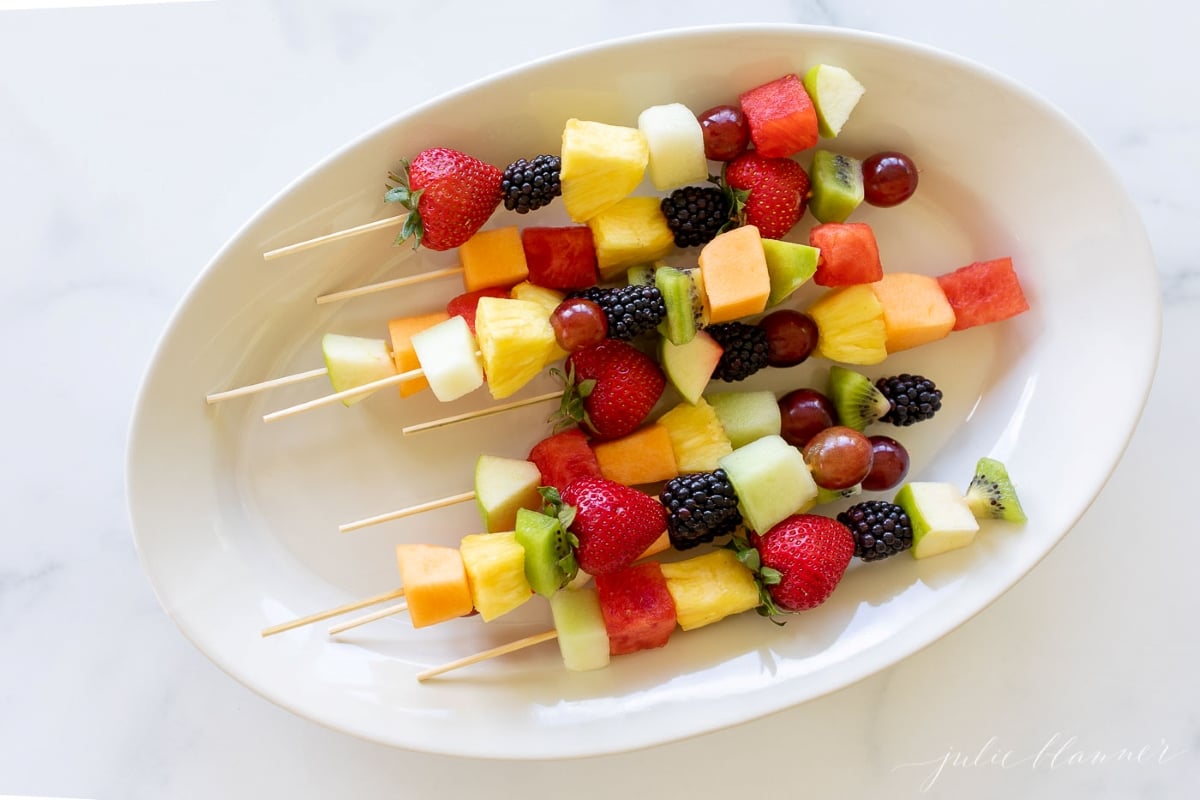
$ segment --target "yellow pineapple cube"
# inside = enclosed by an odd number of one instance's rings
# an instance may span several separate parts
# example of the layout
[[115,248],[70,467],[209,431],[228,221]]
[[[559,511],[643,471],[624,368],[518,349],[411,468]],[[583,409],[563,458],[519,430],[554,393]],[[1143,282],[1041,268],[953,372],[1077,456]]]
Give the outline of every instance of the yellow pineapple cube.
[[718,468],[718,460],[733,452],[732,445],[720,422],[715,409],[702,398],[694,405],[682,402],[667,412],[658,420],[659,424],[667,428],[679,473],[709,472]]
[[543,305],[533,301],[484,296],[478,301],[476,312],[476,338],[481,355],[490,393],[496,400],[510,396],[539,374],[546,365],[562,357],[562,351],[558,346],[548,313]]
[[649,146],[645,135],[638,129],[570,118],[566,123],[562,137],[560,178],[564,207],[574,222],[584,222],[626,197],[641,182],[649,160]]
[[887,337],[883,306],[868,283],[839,288],[828,292],[806,310],[818,327],[818,355],[833,361],[859,365],[872,365],[883,361],[887,357],[886,342]]
[[565,293],[557,290],[536,285],[526,280],[513,286],[509,294],[513,299],[526,300],[540,304],[545,308],[547,314],[551,314],[565,298]]
[[533,593],[525,575],[525,550],[517,540],[513,531],[468,535],[462,539],[459,547],[466,573],[473,605],[486,623],[518,607],[531,598]]
[[655,262],[673,251],[674,237],[661,210],[660,197],[628,197],[586,222],[593,233],[598,270],[603,281],[614,280],[631,266]]
[[761,602],[759,588],[751,571],[739,561],[732,550],[718,549],[700,556],[676,562],[663,563],[661,567],[668,589],[676,608],[677,621],[683,630],[692,630],[759,606]]

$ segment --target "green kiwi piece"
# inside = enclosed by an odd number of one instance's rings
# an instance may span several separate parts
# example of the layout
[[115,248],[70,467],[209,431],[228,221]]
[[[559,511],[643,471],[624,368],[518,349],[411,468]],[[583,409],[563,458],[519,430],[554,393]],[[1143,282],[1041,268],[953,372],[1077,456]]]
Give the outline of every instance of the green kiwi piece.
[[525,574],[531,588],[539,595],[549,597],[572,580],[577,572],[577,567],[569,533],[563,528],[560,518],[522,508],[517,511],[515,538],[525,551]]
[[862,491],[861,483],[845,489],[837,490],[828,489],[818,486],[818,493],[815,502],[816,505],[821,505],[836,502],[843,499],[860,495]]
[[655,271],[654,282],[662,295],[666,311],[666,316],[659,326],[660,333],[675,345],[682,345],[691,341],[703,323],[699,289],[696,278],[699,274],[699,269],[679,269],[662,265]]
[[1027,520],[1005,466],[999,460],[983,457],[977,463],[975,473],[964,497],[972,513],[978,519],[999,519],[1011,522],[1021,523]]
[[656,270],[653,265],[640,265],[631,267],[627,270],[626,277],[628,285],[647,286],[651,286],[655,285],[655,274]]
[[810,173],[812,189],[809,208],[814,217],[821,223],[844,222],[864,200],[864,187],[862,171],[862,162],[854,158],[824,150],[815,150]]
[[840,366],[835,365],[830,368],[829,379],[829,396],[837,411],[840,424],[861,431],[887,414],[890,409],[890,401],[865,375]]

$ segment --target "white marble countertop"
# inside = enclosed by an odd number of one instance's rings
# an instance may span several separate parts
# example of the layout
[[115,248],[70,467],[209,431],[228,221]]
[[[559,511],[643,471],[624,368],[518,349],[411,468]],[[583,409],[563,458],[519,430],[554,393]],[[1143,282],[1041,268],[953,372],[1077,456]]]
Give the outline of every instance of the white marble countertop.
[[[455,0],[420,6],[368,0],[331,3],[266,0],[0,12],[0,270],[0,342],[7,375],[2,501],[7,523],[0,550],[0,794],[97,798],[527,797],[550,791],[576,797],[778,794],[785,797],[1186,797],[1200,784],[1200,643],[1193,613],[1195,525],[1184,501],[1198,448],[1190,420],[1200,337],[1194,231],[1200,212],[1200,106],[1196,102],[1198,12],[1188,4],[1156,0],[1097,8],[1092,2],[1015,0],[973,9],[945,0],[820,2],[796,0],[481,3],[467,16]],[[420,100],[530,58],[635,32],[732,21],[802,22],[858,28],[916,40],[987,64],[1034,89],[1075,119],[1111,160],[1144,217],[1158,260],[1165,304],[1159,373],[1141,424],[1112,480],[1080,523],[1026,579],[968,624],[906,661],[834,694],[738,728],[632,754],[579,761],[513,764],[420,755],[364,743],[293,716],[232,681],[183,638],[158,606],[132,546],[123,485],[125,442],[137,384],[170,313],[213,252],[280,187],[340,144]],[[1138,758],[1098,760],[1124,749]]]

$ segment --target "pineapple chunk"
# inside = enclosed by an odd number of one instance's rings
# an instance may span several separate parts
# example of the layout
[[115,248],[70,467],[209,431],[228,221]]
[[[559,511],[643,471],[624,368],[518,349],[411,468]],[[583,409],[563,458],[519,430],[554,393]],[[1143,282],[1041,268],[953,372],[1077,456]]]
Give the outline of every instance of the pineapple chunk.
[[721,424],[714,408],[702,398],[694,405],[684,402],[665,413],[657,422],[668,429],[679,473],[708,472],[717,469],[719,459],[733,452],[732,445]]
[[577,222],[585,222],[627,196],[641,182],[649,160],[649,147],[645,136],[639,129],[571,119],[566,123],[562,137],[560,177],[564,207],[571,219]]
[[818,354],[832,361],[860,365],[876,364],[886,359],[886,330],[883,307],[868,283],[831,290],[806,310],[818,327]]
[[510,295],[513,299],[524,300],[535,302],[544,307],[547,314],[551,314],[563,300],[565,296],[563,292],[553,289],[539,286],[529,281],[522,281],[511,288]]
[[739,561],[735,553],[727,549],[718,549],[700,556],[677,562],[663,563],[661,568],[676,608],[677,620],[682,630],[692,630],[759,606],[761,602],[759,589],[752,572]]
[[495,400],[508,397],[536,377],[547,364],[562,356],[548,314],[543,306],[533,301],[491,297],[481,297],[477,305],[476,314],[476,337],[483,362],[489,390]]
[[524,548],[517,542],[514,531],[468,535],[462,539],[459,548],[466,572],[473,605],[486,623],[518,607],[531,598],[533,594],[524,572]]
[[674,246],[674,237],[661,210],[661,199],[656,197],[628,197],[587,221],[593,235],[599,272],[602,280],[609,281],[616,279],[629,267],[653,262],[671,253]]

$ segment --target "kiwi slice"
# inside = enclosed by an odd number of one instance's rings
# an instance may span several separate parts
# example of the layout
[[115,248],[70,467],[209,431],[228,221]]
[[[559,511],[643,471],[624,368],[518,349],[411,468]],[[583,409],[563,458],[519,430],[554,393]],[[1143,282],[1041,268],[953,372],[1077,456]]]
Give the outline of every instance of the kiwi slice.
[[864,200],[864,189],[862,162],[854,158],[824,150],[815,150],[810,173],[812,187],[809,208],[814,217],[821,223],[844,222]]
[[983,457],[977,463],[975,473],[964,497],[972,513],[978,519],[997,519],[1020,523],[1027,520],[1005,466],[999,460]]
[[667,314],[659,326],[659,332],[674,345],[683,345],[692,340],[697,332],[705,323],[703,296],[699,283],[699,269],[685,269],[663,266],[655,270],[654,283],[662,295]]
[[816,505],[821,505],[836,502],[843,499],[860,495],[862,491],[861,483],[845,489],[833,490],[818,486],[818,493],[815,502]]
[[564,528],[560,518],[522,508],[517,511],[515,537],[525,550],[525,576],[534,592],[548,598],[572,580],[578,570],[570,535]]
[[656,268],[651,265],[638,265],[629,268],[626,273],[627,285],[646,286],[652,286],[656,283],[655,278]]
[[887,414],[890,410],[891,404],[887,398],[865,375],[840,366],[835,365],[830,368],[829,381],[829,396],[837,411],[840,424],[861,431]]

